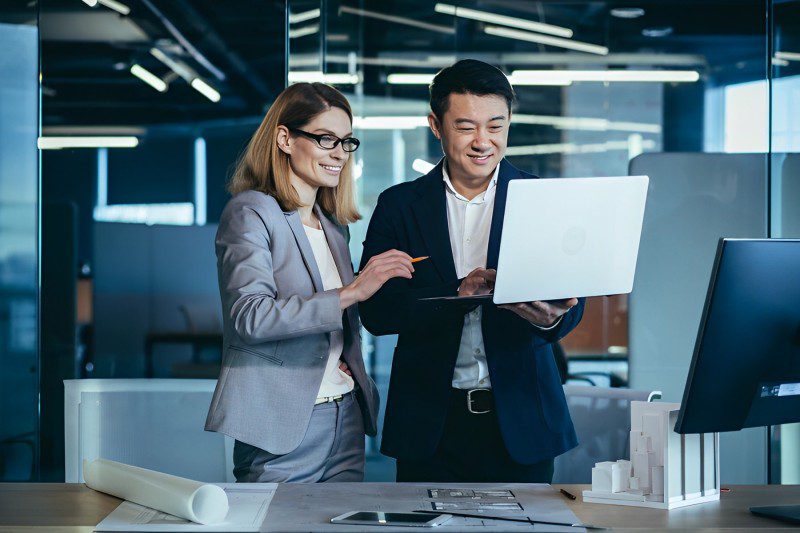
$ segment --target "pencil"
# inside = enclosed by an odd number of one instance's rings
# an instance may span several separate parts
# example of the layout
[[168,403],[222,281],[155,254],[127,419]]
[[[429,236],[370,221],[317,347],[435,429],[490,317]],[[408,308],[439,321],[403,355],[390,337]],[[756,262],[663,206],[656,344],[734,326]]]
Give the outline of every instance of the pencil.
[[[429,259],[429,256],[419,256],[421,257],[412,258],[411,262],[412,264],[415,263],[423,261]],[[360,272],[356,272],[355,271],[354,276],[358,276]]]

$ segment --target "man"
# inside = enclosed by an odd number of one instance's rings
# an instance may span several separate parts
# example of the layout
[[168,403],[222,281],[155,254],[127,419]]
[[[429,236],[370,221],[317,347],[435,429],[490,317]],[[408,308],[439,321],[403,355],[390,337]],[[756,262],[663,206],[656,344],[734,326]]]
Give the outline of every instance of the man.
[[364,242],[362,268],[373,257],[392,248],[431,259],[416,263],[412,279],[391,280],[371,299],[358,305],[365,328],[375,335],[400,334],[393,361],[381,451],[397,459],[397,481],[474,482],[551,482],[554,458],[577,444],[550,344],[567,335],[581,320],[584,302],[574,298],[558,302],[532,302],[501,306],[487,305],[471,310],[419,302],[422,297],[489,293],[495,278],[508,181],[537,177],[518,170],[504,160],[514,92],[503,72],[481,61],[463,60],[437,73],[430,87],[429,125],[441,144],[445,157],[427,176],[392,187],[381,193]]

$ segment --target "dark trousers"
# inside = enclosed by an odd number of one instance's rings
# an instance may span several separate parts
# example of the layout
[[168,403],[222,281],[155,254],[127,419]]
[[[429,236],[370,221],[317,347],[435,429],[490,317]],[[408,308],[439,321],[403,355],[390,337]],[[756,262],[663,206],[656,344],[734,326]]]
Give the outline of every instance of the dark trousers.
[[503,441],[495,410],[485,414],[470,414],[466,404],[466,393],[453,389],[442,437],[433,456],[425,459],[397,459],[397,482],[437,482],[550,483],[553,475],[553,459],[547,460],[528,465],[517,463],[509,455]]

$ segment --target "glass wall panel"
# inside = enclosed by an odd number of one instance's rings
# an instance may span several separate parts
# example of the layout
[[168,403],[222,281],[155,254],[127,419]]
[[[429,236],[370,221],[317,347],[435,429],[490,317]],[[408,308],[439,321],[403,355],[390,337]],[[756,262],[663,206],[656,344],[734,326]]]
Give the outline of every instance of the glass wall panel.
[[75,378],[217,378],[222,346],[221,315],[213,241],[219,216],[229,197],[226,189],[235,161],[286,80],[286,2],[151,0],[107,3],[66,0],[41,1],[42,138],[42,328],[42,405],[43,479],[63,481],[63,380]]
[[[767,2],[747,0],[702,2],[651,0],[630,5],[613,2],[515,2],[500,0],[437,2],[423,0],[378,2],[328,0],[302,6],[302,10],[320,9],[320,31],[289,42],[289,63],[320,69],[318,76],[346,91],[357,113],[355,128],[363,143],[358,156],[358,199],[364,220],[352,226],[351,252],[358,259],[367,223],[379,193],[390,185],[424,175],[442,156],[441,148],[427,127],[427,85],[438,70],[462,58],[483,59],[509,74],[519,97],[512,118],[507,159],[517,167],[545,178],[627,175],[634,160],[652,171],[652,188],[668,195],[652,195],[660,205],[650,205],[644,236],[653,246],[643,246],[633,295],[590,299],[582,325],[562,342],[573,379],[586,383],[664,390],[666,400],[680,400],[718,237],[723,236],[766,236],[768,123]],[[766,447],[763,431],[735,436],[729,446],[731,480],[756,480],[765,477],[763,470],[737,471],[736,464],[743,455]],[[374,376],[385,394],[395,339],[369,337]],[[676,154],[670,165],[684,165],[684,155],[701,154],[679,182],[656,158],[663,153]],[[723,213],[745,210],[740,224],[725,216],[703,223],[710,214],[704,202],[719,197]],[[763,153],[750,158],[748,176],[737,176],[724,169],[737,168],[736,153]],[[711,158],[721,152],[719,167],[709,168]],[[669,203],[687,208],[676,212]]]
[[[770,236],[778,238],[800,238],[800,1],[773,2],[772,63],[770,133],[771,171]],[[791,424],[772,428],[771,481],[786,484],[800,484],[800,424]]]
[[39,339],[38,272],[38,158],[36,144],[39,128],[38,103],[38,36],[36,2],[15,2],[0,5],[0,368],[0,481],[34,481],[38,474],[36,468],[39,451],[38,411],[39,383],[39,364],[37,353]]

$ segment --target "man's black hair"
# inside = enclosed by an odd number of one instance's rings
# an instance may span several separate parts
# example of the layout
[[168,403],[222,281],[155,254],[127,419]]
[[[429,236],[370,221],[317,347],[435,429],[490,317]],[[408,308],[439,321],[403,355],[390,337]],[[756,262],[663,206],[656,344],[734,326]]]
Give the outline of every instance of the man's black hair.
[[506,100],[510,113],[512,105],[516,98],[513,88],[504,73],[499,69],[487,63],[472,59],[465,59],[443,69],[437,73],[429,87],[430,95],[430,108],[440,123],[448,108],[450,94],[471,94],[479,96],[494,95],[501,96]]

